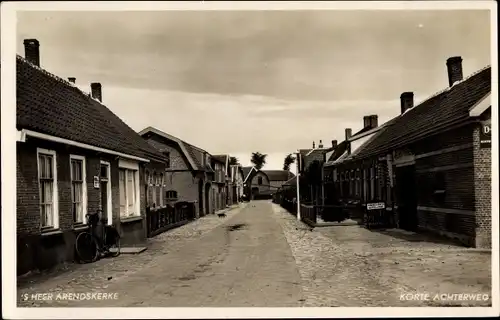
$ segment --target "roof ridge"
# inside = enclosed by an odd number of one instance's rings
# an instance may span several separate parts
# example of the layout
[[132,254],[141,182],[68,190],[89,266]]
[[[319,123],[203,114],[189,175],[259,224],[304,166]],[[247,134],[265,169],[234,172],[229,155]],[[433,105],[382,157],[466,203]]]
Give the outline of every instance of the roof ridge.
[[[23,57],[16,53],[16,58],[23,63],[27,64],[28,66],[57,81],[64,85],[75,89],[86,98],[93,102],[97,103],[102,107],[104,112],[111,113],[121,124],[126,126],[128,129],[137,134],[138,133],[134,130],[117,115],[112,111],[104,104],[100,101],[92,96],[90,92],[86,92],[73,83],[33,63],[27,59]],[[161,156],[154,148],[149,148],[146,145],[142,146],[138,144],[138,140],[131,142],[137,150],[143,152],[147,156]],[[114,123],[107,121],[112,130],[118,134],[120,134],[120,129],[116,127]]]
[[430,100],[439,96],[444,93],[449,91],[456,86],[467,81],[476,75],[484,71],[489,68],[491,68],[491,67],[490,63],[484,67],[470,74],[466,77],[459,81],[457,81],[451,86],[449,86],[436,92],[420,102],[419,104],[405,111],[404,113],[397,116],[395,117],[402,116],[408,112],[415,109],[424,104]]

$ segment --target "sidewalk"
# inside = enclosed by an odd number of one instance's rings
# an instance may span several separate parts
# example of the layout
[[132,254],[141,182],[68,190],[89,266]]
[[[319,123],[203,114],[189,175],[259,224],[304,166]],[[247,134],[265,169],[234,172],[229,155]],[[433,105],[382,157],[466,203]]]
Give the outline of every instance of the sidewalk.
[[[157,263],[157,260],[165,255],[177,252],[189,243],[200,238],[243,210],[247,204],[241,204],[225,212],[228,218],[224,219],[219,218],[215,215],[208,215],[175,229],[168,231],[148,240],[148,250],[138,255],[123,254],[115,258],[106,258],[90,264],[70,264],[59,266],[54,269],[18,279],[17,292],[18,299],[23,294],[69,292],[73,291],[86,292],[102,291],[112,283]],[[18,307],[37,306],[40,302],[28,301],[20,301]]]
[[[281,225],[300,271],[306,300],[304,306],[311,307],[404,307],[427,306],[491,306],[491,253],[474,250],[469,250],[446,243],[408,240],[392,229],[387,232],[373,232],[358,226],[344,226],[316,228],[311,231],[293,215],[277,205],[273,203],[274,217]],[[482,301],[452,300],[424,301],[411,298],[418,294],[428,293],[433,297],[437,294],[475,294],[488,295],[489,299]],[[401,294],[407,295],[401,299]]]

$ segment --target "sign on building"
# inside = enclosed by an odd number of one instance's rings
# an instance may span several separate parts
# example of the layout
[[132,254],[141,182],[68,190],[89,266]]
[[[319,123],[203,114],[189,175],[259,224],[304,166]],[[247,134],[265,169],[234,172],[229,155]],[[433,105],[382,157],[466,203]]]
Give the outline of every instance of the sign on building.
[[101,188],[100,187],[100,181],[99,176],[94,176],[93,179],[94,188],[97,189]]
[[480,147],[483,148],[491,148],[491,120],[487,120],[489,121],[485,121],[481,122],[480,139]]
[[378,202],[376,203],[367,203],[366,207],[368,211],[369,210],[378,210],[385,209],[385,203],[383,202]]

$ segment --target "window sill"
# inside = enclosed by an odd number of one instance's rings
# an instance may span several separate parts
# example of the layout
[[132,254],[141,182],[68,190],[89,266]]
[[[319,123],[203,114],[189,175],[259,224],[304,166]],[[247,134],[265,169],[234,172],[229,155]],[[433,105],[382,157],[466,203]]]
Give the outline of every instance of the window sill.
[[42,230],[41,233],[42,236],[48,236],[60,234],[64,233],[61,231],[63,230],[58,229],[45,229],[47,230]]
[[73,230],[76,231],[80,231],[88,229],[89,227],[88,225],[81,223],[82,224],[77,224],[73,226]]
[[144,218],[141,216],[133,216],[131,217],[121,218],[120,222],[123,223],[128,223],[142,220]]

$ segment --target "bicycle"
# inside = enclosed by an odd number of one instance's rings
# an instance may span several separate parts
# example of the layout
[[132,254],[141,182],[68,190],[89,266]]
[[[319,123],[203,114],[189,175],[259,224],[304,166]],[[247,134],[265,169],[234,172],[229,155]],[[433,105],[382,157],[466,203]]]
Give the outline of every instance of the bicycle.
[[[120,236],[117,230],[112,226],[106,225],[102,218],[99,218],[99,213],[103,212],[99,210],[95,213],[86,215],[87,219],[87,223],[89,226],[89,231],[84,231],[77,236],[75,243],[76,252],[81,262],[88,263],[94,262],[101,258],[106,256],[117,257],[120,253]],[[96,232],[99,222],[101,222],[102,240],[96,236]]]

